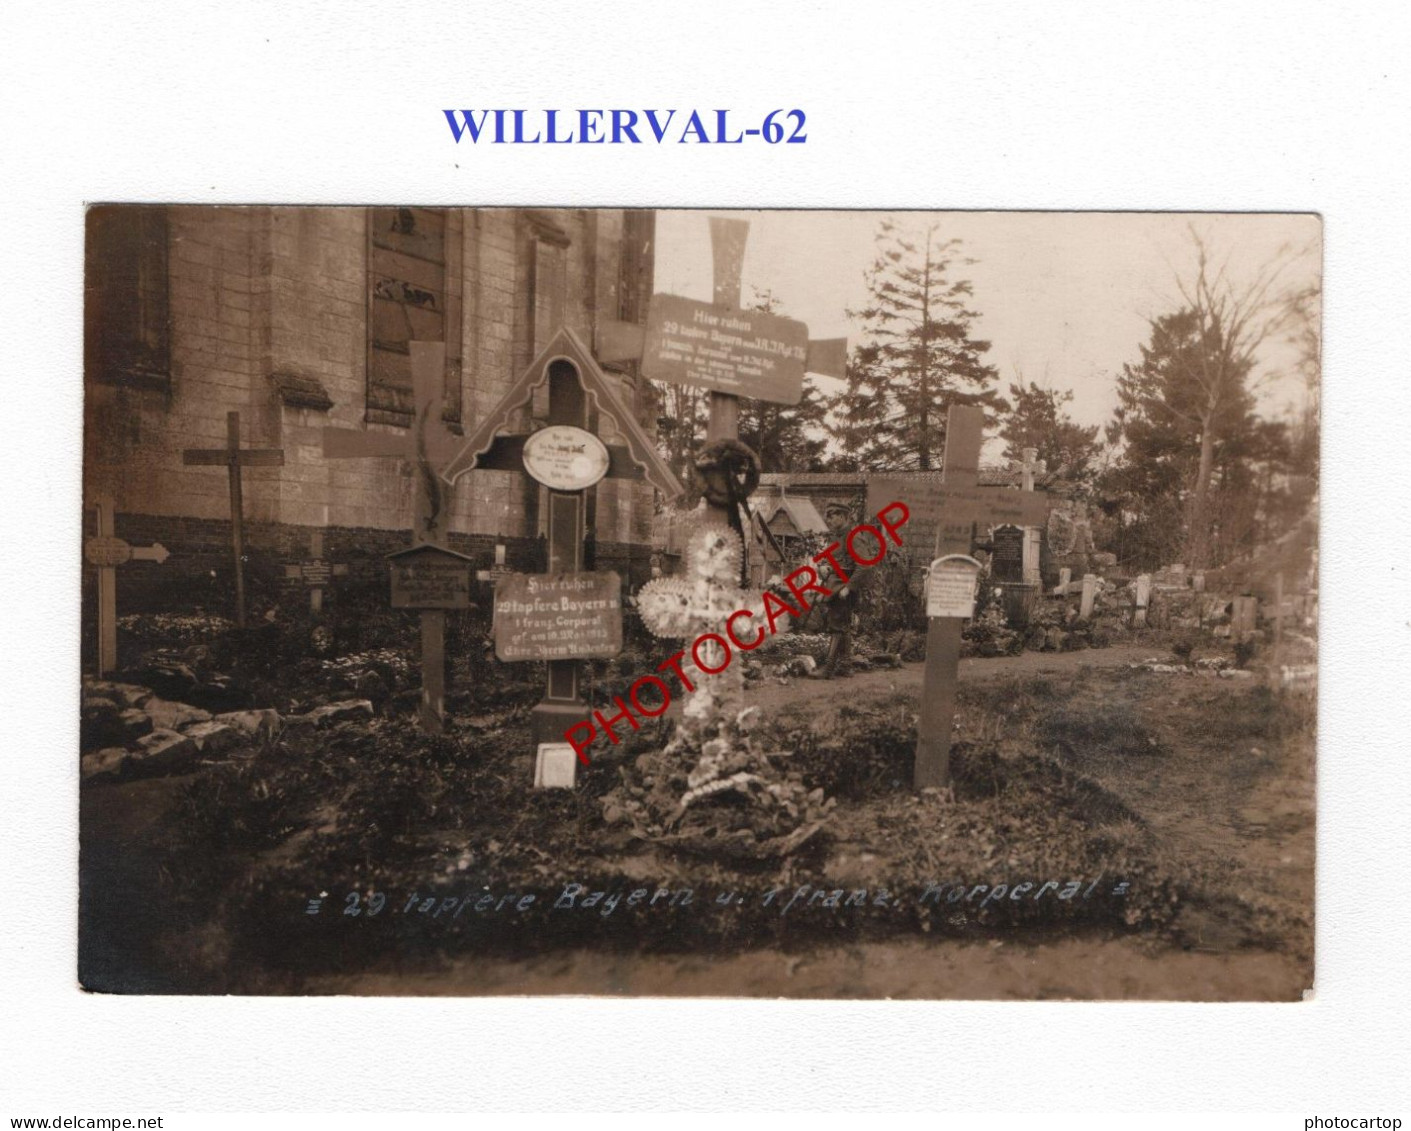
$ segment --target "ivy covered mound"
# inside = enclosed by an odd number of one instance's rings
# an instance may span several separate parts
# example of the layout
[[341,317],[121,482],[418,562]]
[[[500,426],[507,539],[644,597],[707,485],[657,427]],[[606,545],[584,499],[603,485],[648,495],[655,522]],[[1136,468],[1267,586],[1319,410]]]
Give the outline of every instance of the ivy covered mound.
[[727,860],[782,858],[797,850],[820,831],[836,803],[819,788],[809,789],[801,773],[788,767],[789,750],[762,751],[750,729],[759,709],[751,707],[733,713],[721,710],[710,693],[699,693],[690,700],[674,736],[663,749],[642,754],[629,765],[620,768],[621,783],[602,799],[603,815],[609,825],[625,824],[638,839],[671,848]]
[[[625,824],[638,839],[722,859],[770,859],[789,856],[819,832],[834,803],[784,766],[788,750],[764,751],[750,733],[755,708],[739,709],[745,665],[702,637],[692,648],[711,675],[696,675],[675,733],[662,750],[645,753],[620,770],[621,782],[602,802],[608,825]],[[715,628],[739,609],[752,607],[751,596],[737,586],[743,553],[741,535],[701,511],[687,543],[685,576],[650,582],[637,601],[646,625],[659,638],[676,639]]]

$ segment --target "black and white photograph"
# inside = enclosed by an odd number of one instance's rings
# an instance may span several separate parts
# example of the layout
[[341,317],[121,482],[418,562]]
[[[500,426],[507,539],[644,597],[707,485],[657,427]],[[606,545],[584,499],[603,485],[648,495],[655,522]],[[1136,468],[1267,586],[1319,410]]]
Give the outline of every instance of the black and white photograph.
[[1259,1131],[1395,1131],[1407,1117],[1407,899],[1411,607],[1404,429],[1411,418],[1406,15],[1391,3],[834,3],[254,2],[219,6],[56,0],[17,10],[0,39],[3,197],[4,592],[0,1117],[13,1127],[153,1131],[466,1124],[466,1113],[558,1113],[615,1127],[777,1110],[840,1124],[872,1112],[930,1128],[979,1115],[988,1125]]
[[1299,1000],[1313,983],[1322,223],[1313,215],[113,205],[86,212],[79,973],[85,988],[117,994],[577,994],[855,998]]

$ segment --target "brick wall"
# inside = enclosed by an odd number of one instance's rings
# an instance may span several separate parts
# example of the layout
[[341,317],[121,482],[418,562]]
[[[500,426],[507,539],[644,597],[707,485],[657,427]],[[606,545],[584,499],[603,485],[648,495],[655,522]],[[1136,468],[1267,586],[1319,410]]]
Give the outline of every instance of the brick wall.
[[[139,547],[160,542],[171,554],[164,563],[132,561],[116,569],[118,613],[200,611],[232,615],[234,589],[230,526],[227,520],[171,515],[118,514],[115,518],[116,535]],[[314,527],[247,521],[245,529],[247,587],[251,609],[273,602],[301,601],[302,583],[285,577],[285,566],[308,559]],[[325,561],[348,566],[347,574],[330,582],[330,600],[340,585],[388,585],[387,554],[406,548],[407,536],[402,530],[335,526],[323,528]],[[505,544],[508,568],[526,573],[544,570],[544,545],[540,539],[454,531],[449,538],[451,548],[472,558],[472,570],[492,567],[496,544]],[[596,570],[618,570],[634,590],[650,578],[650,549],[647,545],[601,540],[595,544]],[[85,608],[94,600],[97,570],[85,567],[83,581]],[[93,533],[90,518],[86,533]]]

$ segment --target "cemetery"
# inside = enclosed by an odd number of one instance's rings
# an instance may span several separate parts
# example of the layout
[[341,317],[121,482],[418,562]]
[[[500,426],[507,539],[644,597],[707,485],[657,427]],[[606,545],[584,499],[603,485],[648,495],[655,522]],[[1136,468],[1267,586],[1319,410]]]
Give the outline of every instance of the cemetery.
[[[563,969],[614,954],[673,977],[702,962],[754,964],[720,992],[825,994],[791,972],[843,953],[910,956],[902,996],[968,996],[924,972],[943,953],[994,966],[1001,949],[1055,965],[1046,996],[1296,997],[1311,982],[1317,635],[1317,485],[1226,511],[1171,541],[1166,487],[1149,497],[1039,450],[1072,421],[1049,416],[995,457],[996,405],[969,393],[937,401],[918,465],[887,463],[839,426],[852,467],[780,472],[757,422],[804,404],[819,376],[841,383],[835,415],[864,400],[887,351],[874,344],[814,338],[804,322],[741,302],[749,221],[691,215],[709,237],[712,301],[654,291],[633,214],[369,209],[365,414],[339,416],[341,368],[303,353],[297,317],[270,322],[277,380],[230,408],[210,386],[196,404],[94,378],[87,531],[79,763],[82,845],[80,967],[84,984],[123,993],[628,992]],[[363,218],[284,208],[266,219],[295,311],[299,274],[358,283],[336,251]],[[678,459],[665,436],[676,405],[692,405],[700,429]],[[1106,981],[1088,982],[1061,966],[1067,947],[1101,954]],[[151,432],[163,396],[196,423]],[[1254,490],[1226,446],[1221,482]],[[477,385],[463,375],[492,361],[505,378]],[[997,976],[981,996],[1022,994]]]

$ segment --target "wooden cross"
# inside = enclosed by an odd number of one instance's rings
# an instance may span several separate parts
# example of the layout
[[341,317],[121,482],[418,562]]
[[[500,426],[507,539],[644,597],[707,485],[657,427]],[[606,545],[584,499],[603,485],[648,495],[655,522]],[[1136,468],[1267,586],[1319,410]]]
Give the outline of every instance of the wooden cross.
[[324,559],[324,531],[316,528],[310,536],[310,557],[300,562],[285,566],[285,577],[301,579],[308,588],[311,614],[316,618],[322,613],[323,591],[333,576],[347,575],[348,567],[343,564],[331,564]]
[[[396,458],[412,463],[416,481],[411,546],[428,545],[445,549],[450,487],[439,474],[457,450],[458,438],[441,419],[444,396],[445,342],[410,341],[409,345],[415,413],[411,428],[397,435],[338,428],[323,429],[323,454],[325,458]],[[422,693],[419,720],[422,731],[439,734],[444,727],[445,637],[445,609],[425,608],[420,610],[422,651]]]
[[[1049,505],[1044,493],[977,487],[978,465],[983,436],[984,414],[978,407],[953,405],[948,410],[942,481],[877,477],[868,483],[868,508],[873,514],[893,501],[903,501],[911,510],[911,520],[938,524],[938,556],[970,553],[972,526],[977,522],[1037,527],[1046,521]],[[918,741],[914,766],[915,788],[942,787],[949,785],[949,761],[963,617],[935,617],[929,619]]]
[[412,544],[444,544],[450,490],[438,474],[458,449],[459,439],[441,418],[444,399],[445,343],[413,341],[409,344],[415,414],[411,427],[404,432],[388,433],[329,427],[323,429],[323,456],[327,459],[358,458],[397,458],[412,464],[416,473]]
[[116,628],[116,567],[132,560],[147,560],[163,563],[170,554],[159,541],[148,547],[136,547],[115,536],[113,500],[105,495],[94,498],[93,507],[96,513],[96,536],[86,542],[84,548],[85,559],[98,570],[98,676],[104,675],[117,668]]
[[227,443],[223,449],[188,449],[183,451],[183,463],[187,465],[225,466],[228,471],[233,555],[234,560],[236,595],[236,625],[242,629],[246,624],[246,611],[244,577],[243,510],[241,471],[243,467],[283,466],[284,460],[283,449],[241,449],[240,444],[240,417],[237,411],[227,413]]

